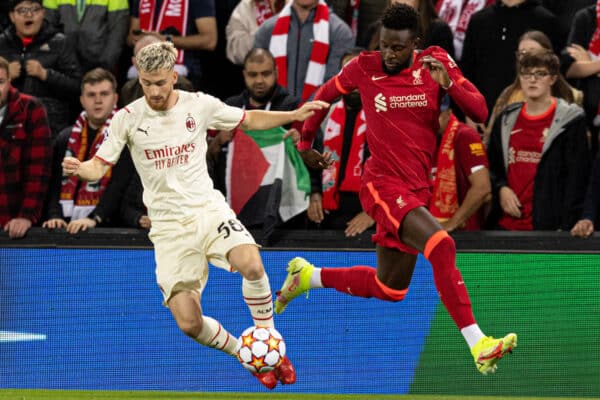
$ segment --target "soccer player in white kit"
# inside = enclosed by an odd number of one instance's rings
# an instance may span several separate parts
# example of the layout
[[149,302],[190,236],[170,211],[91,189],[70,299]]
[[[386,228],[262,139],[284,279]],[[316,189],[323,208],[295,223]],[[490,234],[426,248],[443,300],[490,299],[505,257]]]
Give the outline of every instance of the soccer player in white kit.
[[[180,329],[198,343],[235,355],[236,339],[218,321],[202,314],[200,299],[208,277],[208,262],[230,271],[237,271],[243,276],[242,293],[255,325],[274,327],[272,293],[256,243],[228,205],[221,193],[215,190],[208,174],[205,155],[207,150],[206,129],[232,130],[237,127],[250,130],[263,130],[307,119],[317,110],[329,106],[323,102],[309,102],[294,111],[282,112],[255,110],[247,111],[226,105],[214,97],[201,93],[190,93],[173,89],[178,75],[173,69],[178,51],[168,42],[158,42],[145,47],[135,56],[144,97],[133,102],[118,112],[113,118],[108,135],[93,158],[84,162],[72,157],[65,157],[62,163],[64,175],[76,175],[83,180],[92,181],[99,180],[118,159],[123,147],[127,145],[144,187],[144,202],[147,206],[152,225],[149,236],[154,245],[157,282],[164,296],[164,304],[168,306]],[[266,388],[273,389],[279,381],[284,384],[294,383],[297,375],[287,356],[282,365],[273,371],[255,375]]]

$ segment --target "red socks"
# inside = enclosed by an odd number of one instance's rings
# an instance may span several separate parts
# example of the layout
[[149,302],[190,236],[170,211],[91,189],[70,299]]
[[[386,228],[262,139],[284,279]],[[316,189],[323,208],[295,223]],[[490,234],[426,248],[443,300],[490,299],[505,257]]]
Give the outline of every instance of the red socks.
[[434,279],[435,284],[442,302],[457,326],[460,329],[475,323],[475,320],[472,312],[470,299],[466,287],[459,270],[455,267],[456,250],[454,240],[450,237],[446,231],[439,231],[430,237],[425,246],[424,255],[430,262],[432,266]]
[[374,297],[382,300],[395,302],[403,299],[409,289],[397,290],[388,287],[381,283],[376,276],[376,269],[368,266],[355,266],[350,268],[321,268],[321,280],[324,287],[334,288],[338,291],[358,297],[370,298]]

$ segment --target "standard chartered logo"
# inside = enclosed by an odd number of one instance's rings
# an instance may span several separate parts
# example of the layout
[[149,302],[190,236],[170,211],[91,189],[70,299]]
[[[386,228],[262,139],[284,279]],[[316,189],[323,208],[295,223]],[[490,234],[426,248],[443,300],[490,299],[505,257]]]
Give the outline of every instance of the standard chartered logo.
[[388,111],[388,107],[392,109],[411,108],[420,108],[428,106],[428,100],[425,93],[411,94],[396,96],[391,96],[387,99],[381,92],[374,97],[376,112],[384,112]]
[[375,96],[374,101],[375,99],[375,106],[376,112],[385,112],[387,111],[387,107],[386,98],[382,93],[380,93]]

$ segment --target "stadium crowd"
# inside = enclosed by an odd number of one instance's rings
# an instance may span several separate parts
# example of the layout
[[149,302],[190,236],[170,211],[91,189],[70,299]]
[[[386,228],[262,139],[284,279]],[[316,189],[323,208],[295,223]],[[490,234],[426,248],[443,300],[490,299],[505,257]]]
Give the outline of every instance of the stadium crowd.
[[[318,88],[361,51],[379,49],[379,16],[388,3],[406,3],[420,12],[420,47],[439,46],[455,58],[451,60],[485,97],[490,116],[484,124],[471,121],[447,98],[441,99],[437,154],[432,159],[430,210],[446,230],[562,230],[586,238],[600,225],[600,154],[598,150],[600,119],[600,0],[241,0],[12,0],[0,3],[0,225],[12,239],[22,238],[33,225],[76,232],[97,227],[129,227],[147,229],[152,225],[144,205],[140,180],[127,152],[102,180],[90,183],[63,176],[60,162],[66,154],[83,160],[92,157],[110,128],[111,118],[119,108],[142,96],[133,55],[146,45],[159,41],[171,41],[179,51],[176,66],[179,90],[204,92],[243,109],[290,110],[313,98]],[[277,229],[342,229],[351,237],[373,227],[374,221],[361,210],[357,195],[363,165],[369,153],[360,93],[349,93],[332,106],[313,143],[315,149],[332,153],[333,166],[321,172],[306,168],[294,145],[299,142],[302,125],[294,124],[267,131],[211,131],[208,138],[207,163],[216,188],[221,191],[246,227],[263,230],[265,245]],[[372,98],[383,112],[387,106],[418,107],[421,98],[399,99]]]

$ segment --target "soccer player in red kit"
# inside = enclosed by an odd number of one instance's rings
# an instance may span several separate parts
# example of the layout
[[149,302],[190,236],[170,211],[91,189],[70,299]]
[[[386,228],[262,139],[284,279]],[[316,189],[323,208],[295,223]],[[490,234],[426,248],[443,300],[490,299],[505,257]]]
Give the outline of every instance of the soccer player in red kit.
[[[427,209],[431,195],[429,176],[435,150],[441,99],[447,93],[466,115],[476,121],[486,121],[487,111],[484,97],[462,74],[450,56],[440,47],[430,47],[422,51],[415,51],[418,43],[418,14],[412,7],[398,3],[384,10],[380,35],[380,52],[365,52],[344,66],[341,72],[322,86],[314,99],[330,101],[355,89],[360,92],[367,123],[367,140],[371,155],[365,164],[359,196],[364,210],[378,223],[374,238],[377,254],[377,268],[358,266],[347,268],[317,268],[300,257],[289,261],[288,275],[277,297],[274,310],[280,314],[292,299],[312,288],[332,288],[350,295],[368,298],[372,297],[394,302],[402,300],[406,296],[419,252],[423,253],[432,266],[435,285],[444,305],[468,344],[478,369],[483,375],[495,372],[497,361],[516,346],[517,336],[511,333],[500,339],[485,336],[474,319],[466,286],[455,264],[456,250],[454,241]],[[326,168],[331,162],[331,154],[322,154],[311,148],[312,140],[325,112],[318,112],[306,121],[298,147],[306,164],[313,168]]]

